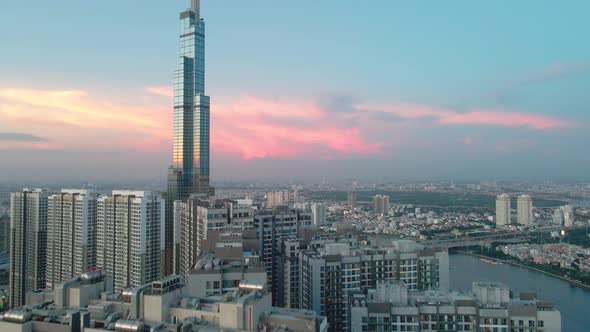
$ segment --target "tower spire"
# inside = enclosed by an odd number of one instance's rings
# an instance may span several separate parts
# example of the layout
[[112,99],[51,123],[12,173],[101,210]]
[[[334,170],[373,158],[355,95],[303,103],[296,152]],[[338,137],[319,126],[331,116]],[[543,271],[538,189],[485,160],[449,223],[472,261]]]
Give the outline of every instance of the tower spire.
[[191,9],[195,14],[197,20],[201,19],[200,18],[200,0],[191,0]]

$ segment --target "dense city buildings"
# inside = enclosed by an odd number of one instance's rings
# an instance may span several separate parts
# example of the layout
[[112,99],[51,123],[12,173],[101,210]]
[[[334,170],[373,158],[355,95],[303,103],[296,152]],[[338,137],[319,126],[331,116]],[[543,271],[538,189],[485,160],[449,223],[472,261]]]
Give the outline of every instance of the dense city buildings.
[[284,299],[282,298],[281,286],[283,267],[280,263],[279,256],[282,240],[291,236],[297,236],[302,228],[311,225],[312,221],[311,213],[299,210],[293,210],[286,207],[279,207],[272,210],[264,210],[255,214],[254,220],[254,224],[260,244],[262,260],[267,271],[268,283],[273,295],[273,305],[278,306],[283,306]]
[[104,196],[98,199],[97,220],[97,267],[106,271],[107,275],[113,278],[115,289],[121,289],[139,286],[159,279],[163,273],[164,243],[164,225],[165,201],[159,193],[147,191],[122,191],[114,190],[110,196]]
[[[55,291],[36,294],[38,299],[25,306],[16,308],[0,317],[0,331],[13,332],[141,332],[145,331],[156,332],[212,332],[216,331],[235,332],[255,332],[259,331],[274,332],[327,332],[327,319],[307,310],[297,310],[272,307],[271,294],[265,290],[264,283],[245,280],[241,280],[221,294],[201,295],[202,289],[192,284],[193,278],[185,285],[179,276],[171,276],[121,291],[112,287],[112,281],[109,276],[99,272],[85,273],[78,278],[74,278],[58,286]],[[205,277],[208,273],[194,274],[195,278]]]
[[52,289],[63,282],[96,267],[96,258],[97,196],[96,192],[89,190],[63,189],[61,193],[49,196],[48,201],[47,224],[47,287]]
[[301,300],[302,308],[312,310],[318,314],[327,317],[330,325],[330,331],[355,331],[348,323],[349,312],[348,301],[348,296],[353,292],[376,287],[378,282],[387,281],[401,281],[411,291],[434,289],[449,289],[449,270],[448,253],[426,248],[411,241],[394,241],[389,245],[370,245],[362,241],[356,242],[348,238],[343,241],[334,242],[330,241],[317,246],[312,245],[301,254],[302,281],[301,286]]
[[561,332],[561,313],[550,303],[539,301],[534,293],[523,293],[517,298],[511,298],[509,288],[500,283],[488,282],[474,282],[471,294],[462,294],[446,291],[433,291],[409,292],[407,286],[398,282],[380,282],[374,287],[351,293],[349,298],[351,331],[416,331],[431,332],[446,331],[515,332],[519,331],[536,332]]
[[168,173],[166,222],[165,237],[165,271],[168,275],[173,272],[174,228],[173,203],[177,200],[185,200],[193,193],[209,194],[211,190],[209,182],[210,172],[210,98],[205,93],[205,22],[200,16],[200,1],[192,1],[191,8],[180,14],[181,29],[180,34],[180,51],[178,68],[175,72],[174,83],[174,134],[173,163],[170,167]]
[[47,241],[47,208],[49,192],[39,189],[23,189],[23,192],[10,193],[10,235],[9,296],[9,302],[11,307],[23,305],[27,293],[44,288],[46,283]]
[[530,195],[522,195],[517,197],[517,220],[518,224],[526,226],[532,226],[534,217],[533,212],[533,203],[532,199]]
[[385,195],[375,195],[373,198],[373,208],[375,213],[384,215],[388,213],[390,207],[389,204],[389,196]]
[[201,195],[192,195],[187,201],[176,201],[174,206],[175,232],[175,238],[174,242],[175,252],[173,256],[174,261],[175,273],[182,276],[186,276],[198,258],[203,252],[203,246],[211,231],[220,231],[224,229],[233,229],[237,231],[252,229],[254,228],[254,211],[250,205],[242,205],[232,200],[217,200],[213,198],[208,198]]
[[321,203],[315,203],[311,205],[312,219],[312,224],[315,226],[321,226],[326,224],[327,222],[327,209],[325,204]]
[[511,200],[509,194],[502,194],[496,197],[496,226],[505,226],[511,224]]

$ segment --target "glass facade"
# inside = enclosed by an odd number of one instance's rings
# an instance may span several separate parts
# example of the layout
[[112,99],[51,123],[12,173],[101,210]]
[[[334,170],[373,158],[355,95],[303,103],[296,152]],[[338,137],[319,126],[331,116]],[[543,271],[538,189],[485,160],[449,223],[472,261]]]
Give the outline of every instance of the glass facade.
[[199,1],[192,0],[190,9],[180,14],[180,36],[179,59],[178,67],[174,76],[174,137],[173,162],[168,173],[168,179],[166,217],[166,263],[165,267],[167,275],[172,273],[173,245],[173,201],[187,199],[191,193],[209,193],[210,159],[210,102],[209,97],[205,95],[205,21],[199,17]]

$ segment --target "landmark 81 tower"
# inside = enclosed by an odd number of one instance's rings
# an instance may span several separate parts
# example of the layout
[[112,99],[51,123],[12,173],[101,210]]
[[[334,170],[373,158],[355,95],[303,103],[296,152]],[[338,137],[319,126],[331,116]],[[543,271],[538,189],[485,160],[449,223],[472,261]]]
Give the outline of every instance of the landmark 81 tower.
[[166,270],[167,274],[171,273],[171,266],[173,249],[173,201],[186,199],[193,193],[209,194],[210,134],[210,101],[209,96],[205,95],[205,22],[200,17],[200,0],[191,0],[191,8],[180,14],[181,29],[180,34],[180,52],[178,68],[175,72],[174,83],[174,135],[173,164],[169,167],[168,175],[165,240],[166,244]]

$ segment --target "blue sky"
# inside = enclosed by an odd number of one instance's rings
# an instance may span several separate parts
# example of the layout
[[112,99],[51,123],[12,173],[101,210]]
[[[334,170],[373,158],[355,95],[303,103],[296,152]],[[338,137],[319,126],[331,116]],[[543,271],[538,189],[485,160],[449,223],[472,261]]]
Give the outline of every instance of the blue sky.
[[[335,169],[338,176],[422,177],[525,178],[532,175],[526,170],[543,163],[535,178],[564,178],[561,167],[567,167],[569,177],[584,178],[590,161],[582,152],[590,136],[587,132],[590,73],[590,45],[583,38],[590,28],[587,16],[590,5],[585,1],[550,2],[546,1],[443,2],[374,0],[370,2],[348,1],[202,0],[202,13],[207,23],[207,89],[218,112],[213,114],[214,140],[213,176],[219,179],[239,177],[283,176],[285,168],[294,178],[321,177]],[[79,178],[109,178],[113,172],[101,167],[100,171],[74,161],[98,155],[120,164],[133,165],[136,159],[120,157],[127,154],[152,165],[127,176],[149,179],[163,177],[171,152],[166,127],[127,133],[121,128],[105,125],[85,128],[81,121],[71,121],[57,133],[54,124],[66,121],[60,118],[43,124],[29,119],[60,112],[64,99],[56,105],[52,92],[78,91],[67,104],[84,104],[84,109],[131,114],[142,126],[142,118],[171,118],[169,96],[149,94],[146,88],[170,86],[177,59],[178,13],[187,7],[189,1],[140,1],[6,0],[0,11],[0,38],[2,45],[0,92],[0,132],[42,136],[42,144],[0,138],[0,154],[13,157],[24,148],[31,152],[0,169],[13,178],[19,176],[18,167],[46,159],[49,152],[71,156],[52,163],[59,174],[62,162],[79,169]],[[108,137],[136,139],[139,143],[115,148],[97,143]],[[26,98],[38,100],[31,118],[13,116],[29,102]],[[295,139],[274,133],[283,129],[306,139]],[[66,133],[84,144],[67,145]],[[433,160],[445,161],[434,170],[426,166]],[[342,135],[345,146],[334,142],[333,136]],[[489,116],[503,119],[486,123],[480,120]],[[378,114],[386,114],[388,122],[374,120]],[[539,121],[561,125],[540,128]],[[279,119],[267,120],[280,112],[289,112]],[[231,119],[244,119],[242,126],[231,123]],[[150,130],[160,132],[157,137],[148,136]],[[384,166],[372,169],[374,162]],[[342,164],[355,164],[354,170]],[[505,113],[520,115],[503,117]],[[236,172],[236,163],[243,172]]]

